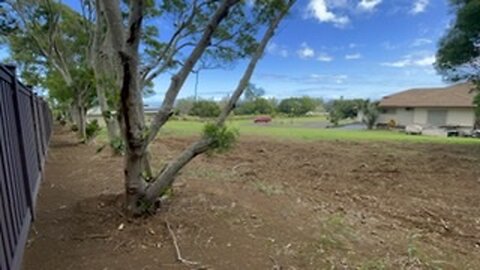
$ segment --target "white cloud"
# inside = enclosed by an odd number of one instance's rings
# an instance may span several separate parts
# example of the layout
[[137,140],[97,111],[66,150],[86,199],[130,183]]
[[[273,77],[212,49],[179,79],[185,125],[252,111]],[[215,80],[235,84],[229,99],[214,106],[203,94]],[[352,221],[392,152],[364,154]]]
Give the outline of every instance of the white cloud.
[[437,58],[433,55],[429,56],[427,56],[417,60],[412,63],[416,66],[419,66],[424,67],[431,66],[435,63],[436,59]]
[[[343,27],[348,24],[350,20],[347,16],[343,15],[339,15],[334,13],[330,10],[326,0],[310,0],[307,9],[308,15],[313,17],[320,22],[327,23],[332,23],[338,27]],[[340,2],[333,1],[333,5],[339,6],[339,3],[344,3],[340,1]]]
[[304,42],[301,44],[301,48],[298,50],[297,51],[298,56],[302,59],[305,59],[312,58],[315,56],[315,52],[311,47],[310,48],[306,42]]
[[318,74],[312,73],[314,74],[310,74],[307,78],[302,78],[301,81],[307,84],[331,83],[341,84],[345,83],[348,78],[348,75],[342,74],[330,75],[322,74]]
[[318,55],[317,60],[323,62],[329,62],[333,61],[333,57],[327,54],[323,53],[322,53]]
[[393,67],[397,68],[412,67],[430,67],[435,63],[436,59],[434,55],[423,56],[418,58],[415,58],[411,55],[407,55],[402,59],[397,61],[391,62],[387,62],[381,63],[382,66]]
[[429,4],[429,0],[415,0],[412,7],[410,11],[411,14],[418,14],[424,12]]
[[393,44],[391,42],[387,41],[381,44],[384,49],[387,50],[395,50],[399,48],[399,45]]
[[419,38],[415,40],[414,41],[411,45],[411,47],[418,47],[426,45],[433,43],[433,41],[429,39],[423,38]]
[[382,3],[382,0],[361,0],[358,5],[358,8],[365,11],[372,11],[376,8],[375,7]]
[[278,44],[274,42],[272,42],[268,44],[266,49],[269,54],[283,57],[284,58],[288,57],[289,55],[289,53],[286,47]]
[[282,49],[279,51],[279,55],[284,58],[287,58],[289,54],[287,49]]
[[386,62],[381,64],[382,66],[393,67],[399,68],[406,67],[411,65],[411,60],[407,59],[403,59],[405,60],[401,60],[393,62]]
[[362,58],[362,55],[359,53],[356,53],[352,54],[346,54],[345,57],[346,60],[357,60]]

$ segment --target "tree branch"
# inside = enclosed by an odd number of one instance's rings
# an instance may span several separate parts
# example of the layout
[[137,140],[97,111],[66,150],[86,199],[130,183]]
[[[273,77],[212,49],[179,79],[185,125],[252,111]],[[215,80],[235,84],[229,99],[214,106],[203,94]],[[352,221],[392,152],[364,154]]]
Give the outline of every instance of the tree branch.
[[[159,195],[164,193],[171,185],[175,179],[177,173],[196,156],[208,150],[214,141],[212,138],[205,138],[193,143],[182,152],[177,158],[170,162],[160,175],[155,178],[152,184],[147,187],[145,194],[146,199],[151,201],[156,199]],[[290,8],[294,4],[296,0],[289,0],[286,9],[281,11],[272,21],[263,36],[244,73],[230,99],[228,103],[223,109],[216,122],[217,127],[223,126],[228,116],[233,109],[238,100],[247,86],[250,80],[258,62],[262,57],[269,40],[273,37],[275,31],[279,24]]]
[[154,139],[160,129],[168,120],[172,114],[173,104],[178,94],[189,74],[208,46],[215,31],[222,20],[227,17],[230,8],[240,2],[240,0],[224,0],[214,13],[205,29],[201,38],[181,69],[173,77],[172,75],[171,83],[166,93],[161,107],[155,116],[150,127],[146,142],[145,141],[144,150],[148,147],[149,143]]
[[[192,24],[194,18],[197,10],[196,0],[194,0],[192,4],[192,8],[191,12],[186,21],[182,22],[173,35],[160,55],[155,62],[147,66],[142,73],[142,78],[143,80],[142,85],[143,85],[149,82],[159,75],[155,73],[151,75],[149,73],[153,70],[162,62],[168,62],[168,59],[164,60],[167,55],[172,48],[177,43],[181,36],[180,35],[182,31]],[[171,52],[169,58],[174,58]]]

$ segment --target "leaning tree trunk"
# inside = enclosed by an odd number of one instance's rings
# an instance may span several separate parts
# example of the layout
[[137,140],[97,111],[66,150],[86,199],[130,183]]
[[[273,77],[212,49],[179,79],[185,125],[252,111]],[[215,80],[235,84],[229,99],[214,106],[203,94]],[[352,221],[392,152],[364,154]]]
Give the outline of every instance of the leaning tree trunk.
[[96,86],[96,90],[97,98],[103,119],[105,123],[107,131],[108,141],[111,143],[120,138],[120,131],[119,124],[114,112],[110,108],[107,101],[106,92],[104,87],[99,83]]
[[[216,144],[215,138],[203,138],[198,141],[194,142],[166,166],[147,188],[143,200],[147,202],[147,205],[151,205],[161,195],[172,185],[179,171],[193,159],[198,155],[203,153],[210,149],[215,142]],[[249,83],[258,62],[261,58],[269,41],[274,35],[276,29],[283,18],[295,1],[296,0],[292,0],[288,2],[287,8],[275,17],[266,30],[256,50],[252,56],[249,63],[230,98],[215,123],[218,128],[221,128],[224,124],[228,116],[234,108]]]
[[108,141],[111,143],[121,138],[118,118],[108,103],[107,90],[111,90],[113,84],[118,73],[116,70],[115,64],[120,64],[113,61],[115,57],[108,42],[105,24],[105,16],[102,1],[95,1],[96,20],[95,27],[93,34],[93,40],[89,54],[89,62],[95,75],[96,81],[96,92],[100,110],[107,130]]

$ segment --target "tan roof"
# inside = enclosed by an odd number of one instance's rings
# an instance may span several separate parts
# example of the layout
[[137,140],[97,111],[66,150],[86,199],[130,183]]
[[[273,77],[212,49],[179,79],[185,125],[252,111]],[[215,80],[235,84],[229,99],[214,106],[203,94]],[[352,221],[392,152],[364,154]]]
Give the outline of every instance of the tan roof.
[[475,107],[473,100],[476,93],[473,89],[473,85],[469,83],[463,83],[441,88],[434,88],[414,89],[408,90],[384,97],[380,102],[379,106],[382,107]]

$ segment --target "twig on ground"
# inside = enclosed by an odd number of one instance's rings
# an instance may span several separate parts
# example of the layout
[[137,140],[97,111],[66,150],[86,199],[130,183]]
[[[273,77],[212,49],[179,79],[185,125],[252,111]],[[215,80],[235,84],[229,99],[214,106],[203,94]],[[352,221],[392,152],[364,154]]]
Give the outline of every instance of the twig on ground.
[[274,265],[273,264],[272,270],[282,270],[282,266],[278,264],[278,262],[271,256],[269,256],[270,259]]
[[238,173],[237,172],[236,170],[240,167],[242,166],[249,165],[250,165],[250,162],[243,162],[241,163],[240,163],[236,165],[231,169],[234,174]]
[[78,236],[71,237],[73,238],[71,239],[83,241],[89,239],[105,239],[110,237],[110,235],[108,234],[93,234],[89,235],[86,235],[82,237]]
[[113,251],[115,251],[121,247],[122,246],[126,244],[126,243],[125,239],[124,241],[120,241],[120,243],[116,245],[113,249]]
[[182,263],[188,265],[199,265],[199,262],[190,261],[185,259],[181,256],[181,252],[179,247],[178,244],[177,239],[171,227],[169,222],[166,220],[165,219],[165,223],[168,230],[172,238],[174,246],[175,247],[177,260]]

